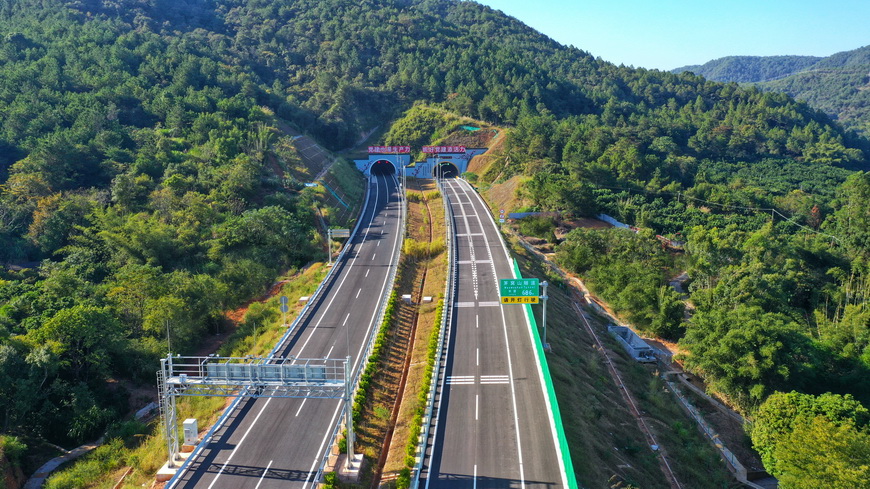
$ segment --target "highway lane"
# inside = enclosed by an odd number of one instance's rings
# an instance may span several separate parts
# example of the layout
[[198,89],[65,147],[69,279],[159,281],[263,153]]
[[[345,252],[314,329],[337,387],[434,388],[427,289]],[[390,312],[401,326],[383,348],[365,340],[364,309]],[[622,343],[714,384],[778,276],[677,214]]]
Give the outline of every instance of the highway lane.
[[[315,475],[341,411],[342,401],[286,398],[243,400],[232,414],[173,487],[196,488],[290,488],[315,487]],[[369,337],[376,327],[375,316],[382,297],[388,293],[388,275],[398,258],[401,246],[401,202],[396,177],[380,175],[372,177],[369,201],[357,234],[351,243],[333,278],[294,333],[278,351],[277,356],[293,355],[299,358],[343,358],[350,354],[356,373],[360,367],[360,359]]]
[[534,354],[531,337],[522,306],[502,306],[499,301],[498,278],[513,278],[512,264],[503,247],[494,221],[477,193],[462,179],[445,179],[443,187],[451,206],[456,235],[457,285],[455,293],[453,319],[449,330],[443,384],[437,397],[436,416],[421,474],[420,488],[478,487],[495,488],[553,488],[567,486],[560,462],[555,429],[549,416],[539,368]]

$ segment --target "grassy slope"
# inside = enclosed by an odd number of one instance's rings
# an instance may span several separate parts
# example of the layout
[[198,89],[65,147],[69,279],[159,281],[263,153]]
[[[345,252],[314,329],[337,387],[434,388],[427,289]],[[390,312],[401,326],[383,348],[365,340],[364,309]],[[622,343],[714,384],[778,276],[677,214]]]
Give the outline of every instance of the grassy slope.
[[[605,489],[619,482],[645,488],[668,488],[667,484],[660,470],[654,453],[648,446],[603,363],[603,358],[572,309],[570,291],[557,275],[545,272],[540,263],[514,242],[512,251],[518,257],[525,276],[546,278],[553,286],[549,289],[548,324],[548,339],[554,350],[548,358],[578,479],[584,487]],[[616,366],[636,400],[656,438],[667,450],[675,474],[684,487],[701,488],[717,488],[732,487],[731,478],[718,456],[693,426],[693,422],[687,418],[652,370],[633,361],[610,338],[603,323],[592,324],[615,359]],[[540,325],[541,307],[535,307],[535,313]]]

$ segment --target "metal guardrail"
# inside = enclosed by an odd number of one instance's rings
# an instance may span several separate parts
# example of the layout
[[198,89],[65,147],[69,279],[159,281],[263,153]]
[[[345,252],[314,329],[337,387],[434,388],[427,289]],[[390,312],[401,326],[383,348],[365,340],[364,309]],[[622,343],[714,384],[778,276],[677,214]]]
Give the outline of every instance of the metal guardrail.
[[[374,342],[381,328],[384,316],[391,294],[385,294],[378,309],[376,323],[377,327],[372,330],[362,357],[364,361],[360,362],[355,372],[352,373],[352,379],[353,391],[350,399],[355,399],[358,389],[358,380],[367,365]],[[404,187],[401,187],[400,197],[401,218],[400,225],[400,235],[404,239],[406,229],[407,205]],[[398,269],[397,265],[401,257],[401,247],[389,274],[387,290],[393,290]],[[330,457],[330,453],[328,449],[322,458],[316,475],[313,480],[315,484],[321,479]],[[327,447],[335,446],[342,427],[342,423],[340,420],[336,425]],[[345,419],[347,406],[341,410],[339,420]],[[356,227],[353,234],[356,235]]]
[[[344,246],[336,260],[336,264],[328,272],[318,287],[312,294],[296,318],[269,353],[268,358],[272,359],[295,331],[300,322],[307,318],[311,304],[317,302],[324,288],[335,279],[335,273],[343,259],[349,246]],[[221,416],[208,432],[172,478],[166,485],[164,489],[172,489],[177,483],[180,478],[187,470],[190,463],[197,458],[217,430],[220,429],[245,396],[242,392],[225,410]],[[364,203],[358,220],[351,234],[350,242],[355,238],[368,206],[370,190],[370,185],[367,185]]]
[[427,404],[421,426],[421,432],[416,453],[416,463],[414,468],[413,485],[415,489],[419,486],[419,480],[428,443],[429,434],[431,430],[432,420],[437,389],[441,376],[441,362],[444,351],[444,344],[447,325],[452,321],[453,307],[453,296],[456,277],[455,272],[455,256],[454,245],[455,235],[452,209],[440,181],[436,179],[444,207],[445,219],[450,225],[445,226],[448,267],[447,279],[445,285],[444,300],[437,348],[435,356],[435,362],[427,400]]
[[[555,430],[557,450],[561,452],[561,462],[569,489],[578,487],[569,450],[561,421],[561,415],[549,371],[549,367],[545,355],[541,339],[538,335],[536,322],[530,305],[526,304],[524,308],[534,350],[539,373],[541,374],[545,398],[550,409],[551,421]],[[512,270],[514,278],[522,278],[517,260],[512,257],[502,229],[496,226],[498,236],[503,250],[508,263],[513,263]],[[492,222],[496,222],[492,209],[483,200],[480,194],[472,187],[472,191],[480,199]]]

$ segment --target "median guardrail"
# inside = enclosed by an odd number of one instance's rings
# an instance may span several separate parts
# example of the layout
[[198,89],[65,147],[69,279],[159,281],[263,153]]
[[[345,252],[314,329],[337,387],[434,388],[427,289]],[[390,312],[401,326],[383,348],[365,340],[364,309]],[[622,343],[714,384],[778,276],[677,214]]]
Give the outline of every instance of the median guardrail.
[[[325,287],[332,282],[337,274],[336,270],[342,265],[347,250],[350,246],[344,246],[338,257],[334,266],[328,272],[318,287],[312,294],[300,312],[270,352],[268,358],[274,358],[277,352],[282,348],[301,322],[306,319],[310,311],[311,304],[316,303]],[[191,462],[197,458],[213,436],[216,431],[222,427],[231,413],[237,408],[239,403],[245,398],[244,394],[238,396],[224,411],[221,416],[208,432],[172,478],[166,485],[164,489],[173,489],[179,479],[187,470]],[[368,206],[369,195],[371,185],[367,184],[366,194],[362,210],[355,226],[349,238],[349,242],[356,238],[357,233]]]
[[[360,374],[366,367],[376,338],[382,326],[384,316],[391,294],[387,292],[382,298],[376,317],[376,323],[377,327],[373,328],[362,356],[363,359],[352,374],[353,378],[352,383],[354,387],[350,398],[355,399],[357,393]],[[399,235],[403,241],[406,229],[407,209],[407,204],[405,196],[405,188],[400,186],[400,211],[401,215]],[[346,405],[342,408],[339,420],[334,429],[327,447],[332,447],[338,442],[343,422],[346,417]],[[388,286],[385,290],[393,291],[398,268],[398,263],[401,258],[401,244],[399,252],[391,267],[387,280]],[[313,480],[315,484],[320,481],[330,458],[329,449],[323,456],[316,475]],[[355,228],[352,236],[357,233]],[[368,202],[368,192],[365,200]],[[364,207],[363,216],[365,211]]]
[[437,348],[431,381],[416,454],[416,462],[413,475],[413,485],[415,489],[419,486],[419,479],[428,443],[429,434],[431,430],[433,414],[438,385],[443,379],[441,370],[447,326],[451,323],[453,311],[453,296],[456,277],[455,272],[455,250],[454,242],[455,238],[453,214],[449,199],[441,185],[440,180],[436,180],[439,192],[441,193],[447,225],[445,226],[448,272],[445,285],[443,309]]

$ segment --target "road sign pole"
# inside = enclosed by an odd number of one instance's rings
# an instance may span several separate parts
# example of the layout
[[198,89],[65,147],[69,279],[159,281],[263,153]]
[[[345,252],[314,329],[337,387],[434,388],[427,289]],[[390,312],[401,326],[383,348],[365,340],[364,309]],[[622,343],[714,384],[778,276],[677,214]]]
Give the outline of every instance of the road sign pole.
[[542,296],[541,298],[543,302],[542,322],[543,326],[543,347],[545,351],[550,351],[549,345],[547,342],[547,321],[546,323],[547,315],[546,316],[547,309],[547,305],[548,297],[547,292],[548,282],[546,281],[541,282],[542,290]]
[[280,308],[282,313],[283,319],[283,326],[287,328],[287,313],[289,310],[289,301],[287,297],[282,295],[280,298]]

